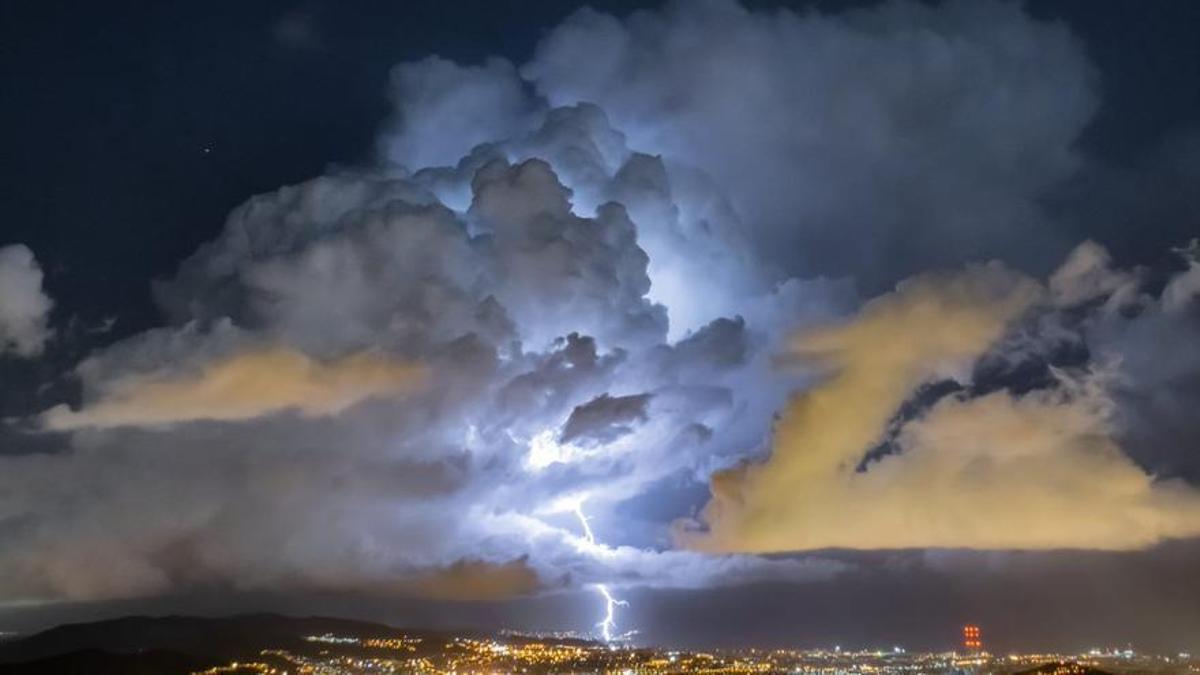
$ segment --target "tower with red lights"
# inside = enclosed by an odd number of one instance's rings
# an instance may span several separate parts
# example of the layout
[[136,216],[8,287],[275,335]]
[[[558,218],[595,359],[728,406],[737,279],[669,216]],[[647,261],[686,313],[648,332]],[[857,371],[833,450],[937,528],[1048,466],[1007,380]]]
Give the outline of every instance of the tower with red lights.
[[979,627],[975,625],[967,625],[963,627],[963,645],[967,652],[972,653],[977,653],[982,651],[981,631]]

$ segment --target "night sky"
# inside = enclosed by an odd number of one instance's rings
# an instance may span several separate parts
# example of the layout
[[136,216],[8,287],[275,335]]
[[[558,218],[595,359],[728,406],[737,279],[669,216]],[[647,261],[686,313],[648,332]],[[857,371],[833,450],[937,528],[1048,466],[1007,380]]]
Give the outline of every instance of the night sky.
[[281,611],[359,616],[408,625],[595,630],[604,608],[597,584],[629,601],[613,630],[651,644],[951,646],[962,623],[977,622],[997,648],[1076,648],[1105,645],[1200,651],[1200,292],[1200,4],[1189,2],[590,2],[366,2],[6,3],[0,10],[0,71],[4,84],[0,264],[0,631],[134,612]]

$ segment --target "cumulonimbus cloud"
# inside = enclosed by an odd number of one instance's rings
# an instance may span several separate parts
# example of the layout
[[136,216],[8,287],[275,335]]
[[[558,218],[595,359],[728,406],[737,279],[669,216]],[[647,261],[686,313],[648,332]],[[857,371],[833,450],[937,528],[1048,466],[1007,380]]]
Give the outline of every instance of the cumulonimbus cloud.
[[1047,268],[1076,240],[1062,242],[1037,201],[1044,190],[1070,177],[1083,161],[1075,141],[1098,108],[1097,74],[1076,37],[1061,23],[1032,21],[1018,4],[956,1],[936,4],[895,1],[838,13],[753,11],[731,0],[675,0],[658,9],[620,17],[582,8],[548,34],[521,73],[556,107],[586,101],[599,104],[635,147],[705,171],[739,211],[757,258],[797,274],[852,274],[872,294],[926,268],[1012,254]]

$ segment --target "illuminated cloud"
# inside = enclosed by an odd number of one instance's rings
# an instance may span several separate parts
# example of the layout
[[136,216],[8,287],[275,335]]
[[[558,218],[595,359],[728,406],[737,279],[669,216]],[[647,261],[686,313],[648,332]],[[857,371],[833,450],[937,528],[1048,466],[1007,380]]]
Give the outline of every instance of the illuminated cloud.
[[318,361],[290,348],[276,347],[237,354],[201,365],[195,372],[142,373],[121,377],[104,384],[102,392],[77,412],[61,405],[42,414],[46,428],[57,430],[127,426],[161,426],[193,421],[239,421],[291,409],[306,417],[338,414],[351,406],[372,397],[393,396],[412,387],[422,378],[420,369],[374,352],[362,352],[326,362]]
[[[942,398],[913,420],[896,423],[894,418],[922,384],[952,379],[970,384],[971,367],[1032,304],[1039,289],[1029,280],[990,266],[950,277],[922,277],[903,284],[895,293],[875,299],[848,323],[798,336],[792,354],[822,363],[829,371],[824,382],[795,396],[777,425],[770,458],[714,475],[711,500],[698,523],[680,534],[685,544],[705,550],[770,552],[833,548],[1124,549],[1143,548],[1168,539],[1200,535],[1200,491],[1180,480],[1158,480],[1136,464],[1117,442],[1108,368],[1100,362],[1081,375],[1055,373],[1055,386],[1018,395],[1001,391],[975,397],[961,395]],[[1087,273],[1079,273],[1084,258],[1105,261],[1108,255],[1089,243],[1075,253],[1055,278],[1053,299],[1122,293],[1125,283],[1098,283],[1096,279],[1121,277],[1089,263]],[[894,425],[896,451],[873,459],[868,456]],[[1084,289],[1068,290],[1068,279]]]
[[[73,411],[61,405],[42,414],[47,427],[70,431],[71,453],[6,460],[0,510],[29,524],[3,534],[9,556],[0,556],[0,597],[91,600],[142,595],[207,583],[241,589],[370,589],[412,595],[497,597],[597,583],[692,587],[744,580],[827,578],[839,565],[666,551],[669,522],[622,503],[647,495],[662,480],[692,480],[743,449],[768,423],[794,376],[771,374],[772,323],[719,318],[675,342],[666,341],[666,309],[648,300],[647,260],[627,211],[615,203],[580,216],[553,166],[540,159],[513,163],[491,157],[465,176],[469,197],[460,211],[444,205],[418,181],[368,174],[325,177],[255,198],[232,213],[227,229],[155,290],[176,323],[126,338],[94,353],[76,367],[84,403]],[[787,325],[831,311],[830,286],[798,283],[762,302],[763,308],[809,307],[780,322]],[[546,509],[563,498],[586,499],[598,544],[582,547],[574,517]],[[113,563],[85,570],[77,551],[92,551]],[[69,505],[61,510],[39,510],[47,501]],[[90,495],[83,509],[67,494]],[[516,559],[530,575],[508,569]],[[142,489],[126,490],[133,475]]]
[[10,353],[20,357],[31,357],[39,355],[51,333],[47,325],[48,316],[53,304],[42,288],[43,274],[31,251],[23,245],[15,244],[0,248],[0,356]]
[[1063,24],[1034,21],[1017,3],[985,1],[931,3],[895,1],[838,13],[751,10],[732,0],[675,0],[658,9],[620,17],[584,8],[548,33],[521,72],[554,107],[586,101],[601,106],[632,147],[705,172],[735,207],[759,264],[773,264],[794,274],[852,274],[871,292],[925,269],[1003,255],[1049,267],[1064,249],[1037,199],[1042,192],[1071,176],[1082,162],[1075,142],[1099,106],[1097,75],[1080,43]]

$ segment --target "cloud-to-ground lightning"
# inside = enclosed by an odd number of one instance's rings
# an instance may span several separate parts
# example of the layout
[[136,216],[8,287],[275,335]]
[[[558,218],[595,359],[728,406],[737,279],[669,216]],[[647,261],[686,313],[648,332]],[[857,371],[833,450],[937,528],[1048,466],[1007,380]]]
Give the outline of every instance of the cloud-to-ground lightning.
[[[621,606],[628,606],[628,601],[615,599],[605,584],[597,584],[593,587],[605,599],[605,613],[603,618],[597,625],[605,642],[611,642],[628,634],[614,635],[614,630],[616,626],[616,607]],[[593,547],[599,547],[590,525],[588,516],[584,513],[582,499],[574,504],[572,509],[580,523],[584,540]]]
[[619,600],[613,597],[605,584],[596,584],[595,588],[600,595],[605,599],[606,606],[604,619],[596,625],[600,628],[604,641],[607,642],[612,642],[614,638],[613,632],[616,626],[615,615],[616,606],[628,606],[628,602],[623,600]]

